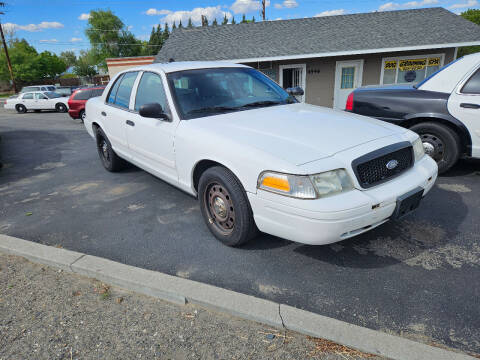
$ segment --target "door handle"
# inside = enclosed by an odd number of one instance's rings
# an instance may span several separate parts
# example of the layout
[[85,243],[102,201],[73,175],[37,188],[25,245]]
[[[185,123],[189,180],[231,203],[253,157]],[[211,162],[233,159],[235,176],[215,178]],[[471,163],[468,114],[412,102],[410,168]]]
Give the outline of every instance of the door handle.
[[134,125],[135,127],[135,123],[134,122],[130,120],[126,120],[126,124],[133,127]]
[[466,103],[462,103],[461,102],[460,107],[464,108],[475,109],[480,109],[480,105],[478,104]]
[[101,114],[102,116],[106,116],[107,115],[106,112],[102,111]]

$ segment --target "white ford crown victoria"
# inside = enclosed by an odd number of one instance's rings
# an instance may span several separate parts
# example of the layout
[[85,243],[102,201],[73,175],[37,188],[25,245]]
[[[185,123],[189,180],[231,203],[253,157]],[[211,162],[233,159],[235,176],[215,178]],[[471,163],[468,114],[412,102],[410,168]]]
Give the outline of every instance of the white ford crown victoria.
[[406,129],[366,117],[297,102],[293,95],[303,93],[299,88],[284,90],[261,73],[249,67],[237,64],[199,62],[183,63],[179,62],[138,67],[119,74],[109,83],[102,96],[87,101],[85,125],[88,132],[96,141],[98,152],[104,167],[110,171],[117,171],[128,161],[198,198],[203,216],[210,231],[225,245],[238,246],[255,237],[257,230],[305,244],[328,244],[363,233],[391,219],[399,218],[416,208],[424,195],[432,188],[437,176],[437,164],[424,151],[418,135]]

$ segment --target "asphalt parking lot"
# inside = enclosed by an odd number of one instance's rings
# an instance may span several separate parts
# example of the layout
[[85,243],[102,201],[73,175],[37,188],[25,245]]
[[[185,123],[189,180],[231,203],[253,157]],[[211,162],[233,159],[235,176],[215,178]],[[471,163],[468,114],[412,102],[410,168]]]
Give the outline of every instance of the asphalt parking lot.
[[5,165],[0,171],[0,233],[103,257],[128,264],[184,277],[287,304],[359,325],[407,337],[427,343],[454,348],[480,355],[480,161],[464,160],[446,175],[439,178],[436,185],[417,211],[400,222],[390,222],[361,236],[328,246],[308,246],[265,235],[239,249],[228,248],[215,240],[204,225],[196,200],[142,170],[132,167],[116,174],[106,172],[99,161],[94,144],[79,121],[72,121],[67,114],[47,113],[18,114],[0,109],[0,157]]

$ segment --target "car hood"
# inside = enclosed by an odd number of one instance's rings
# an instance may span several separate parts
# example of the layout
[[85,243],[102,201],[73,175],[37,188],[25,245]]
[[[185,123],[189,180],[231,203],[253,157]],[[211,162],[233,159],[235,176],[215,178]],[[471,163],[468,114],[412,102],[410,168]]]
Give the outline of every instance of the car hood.
[[204,130],[230,140],[233,147],[235,143],[250,146],[296,165],[301,165],[312,161],[331,156],[342,151],[377,139],[405,132],[403,128],[370,118],[332,109],[299,103],[297,104],[275,106],[230,113],[188,120],[194,126],[198,126]]

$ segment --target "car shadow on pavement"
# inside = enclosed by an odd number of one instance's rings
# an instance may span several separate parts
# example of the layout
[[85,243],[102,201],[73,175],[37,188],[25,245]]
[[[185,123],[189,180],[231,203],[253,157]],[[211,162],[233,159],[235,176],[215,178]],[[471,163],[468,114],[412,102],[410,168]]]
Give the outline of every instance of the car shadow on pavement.
[[475,175],[480,176],[480,159],[461,159],[452,169],[441,175],[441,177],[452,178],[460,176],[464,176]]
[[338,266],[352,268],[381,268],[400,263],[405,263],[412,266],[421,266],[427,269],[432,269],[443,265],[439,255],[445,247],[460,246],[465,247],[468,252],[468,244],[456,244],[456,237],[461,233],[458,229],[469,212],[460,194],[443,190],[436,186],[426,197],[418,210],[399,221],[390,221],[370,231],[356,237],[333,244],[321,246],[300,245],[293,250],[295,252],[311,258]]

